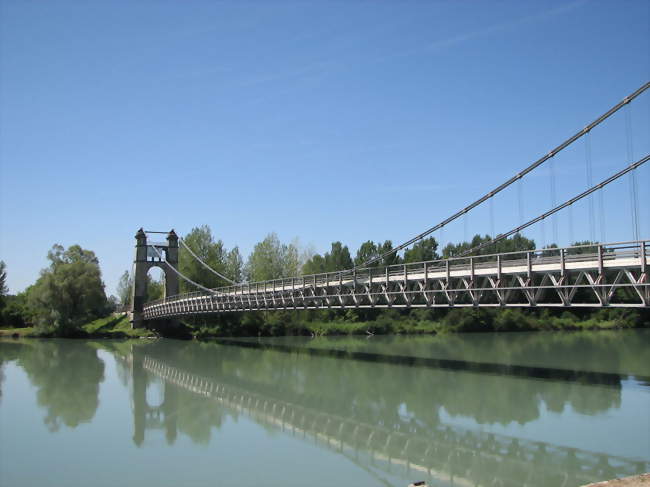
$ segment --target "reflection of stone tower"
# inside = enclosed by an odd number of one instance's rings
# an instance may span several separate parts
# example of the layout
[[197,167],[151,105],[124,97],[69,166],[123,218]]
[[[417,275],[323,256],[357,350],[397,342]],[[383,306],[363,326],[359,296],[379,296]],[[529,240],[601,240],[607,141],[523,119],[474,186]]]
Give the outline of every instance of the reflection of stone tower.
[[167,242],[154,244],[160,253],[165,256],[165,261],[161,261],[158,255],[147,241],[147,236],[141,227],[136,235],[136,247],[134,265],[134,279],[132,295],[132,315],[131,322],[133,328],[139,328],[144,326],[143,309],[145,303],[147,288],[147,274],[150,268],[155,267],[161,268],[165,275],[165,297],[172,296],[179,293],[179,285],[177,273],[169,271],[168,266],[178,268],[178,238],[173,229],[167,235]]
[[168,444],[173,444],[177,436],[177,388],[168,382],[164,382],[164,394],[163,403],[157,407],[150,406],[147,402],[147,389],[149,382],[147,373],[143,366],[144,357],[141,352],[132,346],[132,371],[133,402],[132,407],[134,426],[133,443],[139,447],[144,443],[146,429],[164,429]]
[[146,413],[146,395],[147,381],[146,374],[142,366],[142,357],[133,351],[132,354],[132,371],[133,401],[134,433],[133,440],[136,446],[141,446],[144,440],[145,433]]

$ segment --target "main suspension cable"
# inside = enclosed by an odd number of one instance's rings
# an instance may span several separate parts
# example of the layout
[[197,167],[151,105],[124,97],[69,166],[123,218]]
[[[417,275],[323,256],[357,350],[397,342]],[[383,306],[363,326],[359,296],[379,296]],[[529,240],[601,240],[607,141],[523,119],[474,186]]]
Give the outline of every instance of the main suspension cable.
[[182,238],[179,237],[179,241],[183,246],[201,265],[214,274],[223,279],[232,285],[236,285],[236,282],[223,275],[212,268],[195,254]]
[[645,163],[650,159],[650,153],[642,159],[630,165],[626,168],[611,176],[600,183],[592,187],[580,194],[556,207],[517,227],[486,242],[467,250],[459,255],[453,257],[463,257],[480,250],[497,242],[518,233],[522,230],[550,216],[567,207],[571,207],[576,202],[588,196],[594,192],[603,188],[612,182],[633,171]]
[[407,241],[359,265],[354,266],[352,270],[359,268],[368,266],[387,257],[387,256],[400,251],[414,243],[424,238],[438,229],[450,223],[473,209],[502,191],[550,159],[600,124],[644,92],[650,87],[650,82],[647,82],[633,93],[624,98],[624,99],[574,135],[560,144],[548,153],[511,178],[469,205],[441,222]]

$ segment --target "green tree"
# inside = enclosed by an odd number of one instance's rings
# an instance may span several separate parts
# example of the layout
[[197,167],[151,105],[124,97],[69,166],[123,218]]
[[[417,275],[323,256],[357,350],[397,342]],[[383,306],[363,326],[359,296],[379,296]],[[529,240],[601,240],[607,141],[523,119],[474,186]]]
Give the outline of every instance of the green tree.
[[27,306],[27,296],[25,292],[17,295],[6,295],[4,298],[4,305],[0,312],[0,324],[4,326],[17,328],[24,327],[29,321],[29,314]]
[[583,241],[577,241],[572,244],[571,247],[582,247],[580,248],[573,248],[568,250],[567,253],[570,255],[574,255],[592,253],[598,253],[597,246],[598,242],[594,242],[587,240]]
[[[382,244],[378,243],[376,244],[370,240],[363,243],[358,250],[355,259],[355,265],[360,266],[369,260],[374,259],[385,253],[390,251],[393,247],[392,240],[387,240]],[[371,267],[388,266],[398,264],[402,261],[397,253],[392,253],[369,265]]]
[[227,253],[225,265],[226,273],[225,275],[237,283],[242,282],[243,272],[243,260],[238,247],[236,246],[231,250]]
[[[361,266],[366,262],[379,256],[378,246],[372,241],[368,240],[361,245],[357,251],[354,261],[355,266]],[[376,267],[379,265],[379,261],[370,265],[372,267]]]
[[5,323],[1,315],[6,305],[6,296],[8,292],[8,289],[6,285],[6,266],[5,262],[0,260],[0,324]]
[[[196,255],[211,268],[223,275],[227,275],[226,262],[226,250],[222,241],[214,239],[211,229],[207,224],[202,226],[193,228],[190,232],[184,239],[185,243],[192,251]],[[208,288],[214,288],[224,286],[229,283],[201,265],[181,244],[179,260],[179,271],[190,279]],[[190,284],[181,279],[180,286],[182,292],[188,292],[197,290]]]
[[8,289],[6,285],[6,266],[5,262],[0,260],[0,305],[1,307],[2,298],[7,295],[8,291]]
[[65,250],[61,245],[55,244],[47,255],[51,265],[42,271],[38,281],[29,289],[27,303],[36,325],[43,328],[51,329],[59,335],[67,335],[76,333],[81,325],[103,316],[107,309],[107,301],[101,276],[98,260],[93,252],[74,245]]
[[353,262],[348,247],[343,245],[340,241],[332,242],[330,252],[325,254],[325,271],[328,272],[351,269],[353,266]]
[[298,239],[294,239],[290,244],[285,247],[283,259],[284,261],[283,276],[286,277],[299,276],[302,266],[301,258]]
[[298,274],[300,266],[299,261],[299,252],[297,247],[294,243],[287,245],[281,243],[276,233],[271,233],[266,236],[264,240],[256,244],[251,254],[248,259],[245,269],[245,273],[246,277],[249,282],[262,281],[283,278]]
[[326,272],[326,268],[325,259],[322,255],[318,254],[313,254],[310,258],[306,260],[302,267],[302,274],[305,275],[317,274]]
[[117,290],[118,297],[120,306],[125,309],[130,306],[132,297],[133,279],[132,273],[127,270],[122,275],[118,283]]
[[404,252],[404,262],[406,263],[427,261],[439,259],[439,255],[437,253],[438,244],[435,238],[431,237],[422,240],[416,243],[409,249]]
[[147,275],[147,290],[145,300],[145,302],[152,301],[160,299],[164,296],[165,290],[164,279],[164,275],[159,279],[154,279]]
[[[518,233],[510,237],[502,240],[492,245],[487,246],[472,255],[485,255],[499,253],[517,252],[531,250],[535,250],[536,246],[535,241],[527,238]],[[457,244],[448,244],[443,250],[443,258],[457,257],[470,249],[490,241],[491,237],[489,235],[481,236],[476,234],[470,242],[464,242]],[[513,258],[519,258],[518,255]]]
[[[400,264],[402,261],[397,252],[394,252],[384,257],[381,262],[381,265],[385,266],[389,266],[393,265]],[[377,247],[380,254],[383,254],[389,251],[393,248],[392,240],[386,240],[384,243]]]

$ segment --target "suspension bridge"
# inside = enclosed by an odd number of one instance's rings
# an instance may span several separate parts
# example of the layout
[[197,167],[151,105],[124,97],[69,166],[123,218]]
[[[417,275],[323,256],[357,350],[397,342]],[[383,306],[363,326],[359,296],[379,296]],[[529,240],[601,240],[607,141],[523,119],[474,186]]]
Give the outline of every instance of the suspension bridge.
[[[145,232],[142,228],[136,235],[135,274],[133,292],[132,322],[134,327],[142,326],[144,321],[214,313],[277,310],[372,308],[505,307],[650,307],[650,240],[640,239],[638,189],[635,172],[650,159],[650,154],[633,161],[629,105],[650,87],[650,83],[646,83],[558,146],[483,196],[434,226],[403,243],[353,268],[318,274],[297,276],[258,282],[237,283],[208,266],[175,232]],[[554,179],[551,183],[553,207],[524,223],[520,192],[520,224],[451,258],[381,267],[375,265],[463,217],[486,202],[491,205],[495,196],[527,176],[582,138],[585,142],[585,156],[587,163],[587,189],[560,204],[556,203]],[[503,253],[486,253],[492,246],[534,225],[541,224],[565,209],[570,213],[573,205],[587,197],[589,203],[592,243],[561,248],[551,248]],[[629,179],[630,206],[633,239],[625,242],[593,243],[596,212],[591,196],[624,176]],[[627,144],[627,163],[617,172],[594,185],[591,164],[591,131],[624,108],[626,112]],[[183,246],[193,259],[231,285],[214,289],[208,288],[184,275],[178,270],[179,245]],[[147,271],[152,267],[161,267],[165,273],[165,297],[145,304]],[[196,288],[195,292],[179,294],[179,278]],[[166,234],[166,242],[152,242],[148,238],[159,233]],[[603,207],[598,210],[603,232]]]

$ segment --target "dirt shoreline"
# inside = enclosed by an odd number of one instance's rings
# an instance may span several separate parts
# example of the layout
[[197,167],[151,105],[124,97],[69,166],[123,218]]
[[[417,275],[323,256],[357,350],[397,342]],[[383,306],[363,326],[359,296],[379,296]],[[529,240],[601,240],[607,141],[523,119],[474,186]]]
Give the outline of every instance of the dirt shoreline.
[[650,487],[650,473],[646,473],[640,475],[618,479],[609,480],[585,485],[582,487]]

